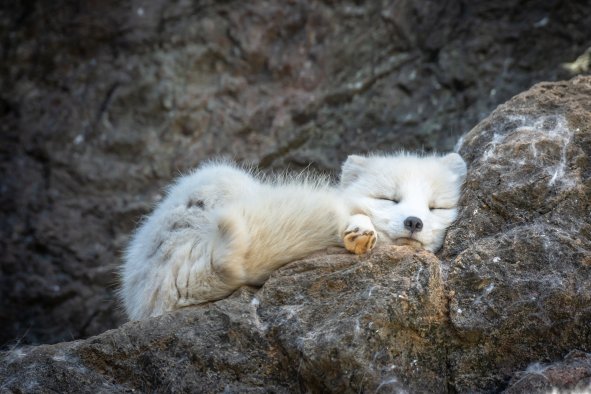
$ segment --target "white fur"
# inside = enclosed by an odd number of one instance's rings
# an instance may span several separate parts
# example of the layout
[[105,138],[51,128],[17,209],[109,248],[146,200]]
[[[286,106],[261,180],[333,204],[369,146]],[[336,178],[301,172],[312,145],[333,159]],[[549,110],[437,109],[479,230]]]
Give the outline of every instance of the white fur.
[[[437,251],[442,245],[446,230],[455,219],[457,214],[456,207],[462,185],[466,175],[466,164],[458,154],[452,153],[443,157],[433,156],[419,157],[414,155],[378,156],[367,158],[359,156],[350,156],[343,166],[341,181],[345,197],[360,211],[368,216],[377,230],[379,240],[396,244],[415,243],[411,241],[418,241],[426,250]],[[421,219],[424,226],[422,230],[413,234],[410,240],[410,232],[403,227],[405,219],[412,216]]]
[[[459,155],[417,157],[413,155],[372,156],[372,157],[350,156],[343,166],[340,186],[334,187],[323,179],[306,177],[264,180],[229,163],[210,163],[189,174],[178,179],[152,214],[145,219],[134,235],[127,250],[121,273],[122,279],[121,297],[128,315],[133,320],[157,315],[182,307],[223,298],[242,285],[261,285],[274,270],[291,261],[296,260],[333,245],[343,245],[353,253],[364,253],[373,247],[377,238],[382,242],[398,244],[415,243],[433,252],[441,246],[446,229],[455,218],[460,189],[467,169]],[[404,221],[409,215],[423,219],[424,229],[412,234],[404,228]],[[379,198],[398,199],[399,204]]]

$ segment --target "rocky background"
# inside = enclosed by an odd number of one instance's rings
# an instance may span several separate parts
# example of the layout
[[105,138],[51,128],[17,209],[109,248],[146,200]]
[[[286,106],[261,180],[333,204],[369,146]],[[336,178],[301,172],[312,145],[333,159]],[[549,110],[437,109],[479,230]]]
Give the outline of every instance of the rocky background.
[[[400,149],[445,151],[501,103],[539,81],[560,80],[591,72],[591,4],[587,1],[436,2],[423,0],[358,2],[173,1],[111,2],[41,1],[4,2],[0,7],[0,322],[0,348],[11,349],[4,373],[22,364],[11,364],[20,345],[58,342],[95,335],[125,322],[115,299],[120,253],[137,221],[161,197],[162,189],[174,176],[213,156],[223,155],[270,170],[308,167],[333,173],[348,153]],[[334,337],[310,337],[327,343],[326,353],[301,339],[313,334],[316,312],[306,312],[312,320],[290,329],[283,328],[281,304],[291,305],[307,285],[304,279],[291,296],[260,290],[261,314],[268,331],[235,341],[257,343],[253,351],[269,374],[251,374],[250,388],[261,382],[276,382],[278,390],[360,388],[370,391],[403,387],[412,389],[497,390],[513,379],[516,384],[551,382],[541,371],[571,352],[562,365],[583,361],[590,350],[589,287],[589,131],[587,79],[574,84],[542,85],[508,103],[470,132],[459,151],[471,165],[460,226],[452,229],[440,260],[425,255],[416,267],[416,256],[371,258],[383,273],[346,279],[334,289],[360,281],[349,315],[354,335],[343,328]],[[35,352],[50,355],[48,375],[65,353],[83,369],[95,364],[96,379],[135,388],[166,387],[166,362],[136,349],[183,349],[194,337],[181,338],[187,330],[199,336],[204,316],[212,316],[211,330],[227,339],[236,333],[223,307],[245,311],[251,296],[246,292],[227,302],[186,313],[176,322],[135,323],[88,342],[36,348]],[[212,336],[201,348],[162,357],[186,357],[203,372],[215,365],[238,363],[222,352],[204,362],[202,353],[219,345]],[[135,331],[133,358],[109,375],[107,358],[132,352],[124,346],[105,350],[101,342]],[[411,290],[414,276],[423,280],[421,298],[405,308],[395,296]],[[369,283],[385,280],[380,297],[385,309],[375,311],[359,300],[374,298]],[[163,374],[149,379],[125,377],[134,364]],[[331,376],[328,368],[343,351],[352,358],[337,369],[350,375]],[[360,263],[352,256],[327,259],[331,265]],[[371,347],[357,355],[358,340],[393,349]],[[186,385],[218,381],[220,390],[231,380],[213,377]],[[353,343],[347,352],[330,340],[335,337]],[[383,338],[366,326],[371,323],[389,330]],[[531,362],[539,362],[539,371],[524,371]],[[94,354],[79,350],[95,342]],[[439,263],[443,268],[439,279],[432,274]],[[294,360],[303,360],[298,371],[291,370]],[[410,307],[414,321],[404,322]],[[393,364],[403,372],[386,372]],[[300,345],[285,345],[290,337]],[[519,379],[511,374],[524,369]]]

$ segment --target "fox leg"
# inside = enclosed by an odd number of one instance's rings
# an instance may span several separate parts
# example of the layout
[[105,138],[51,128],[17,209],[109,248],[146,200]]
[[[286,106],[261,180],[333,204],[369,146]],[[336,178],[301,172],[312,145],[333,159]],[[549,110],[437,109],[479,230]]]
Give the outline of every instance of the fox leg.
[[343,242],[345,247],[348,251],[359,255],[367,253],[375,246],[377,239],[377,233],[369,217],[362,214],[356,214],[351,216],[350,216],[343,234]]
[[250,242],[250,238],[246,224],[239,213],[230,211],[218,216],[217,225],[213,242],[210,262],[212,271],[228,286],[236,288],[247,282],[245,266],[247,256]]
[[248,281],[245,270],[245,261],[249,245],[249,235],[243,219],[235,210],[222,209],[213,216],[212,227],[205,232],[211,237],[204,241],[203,249],[195,253],[202,256],[201,261],[197,261],[179,272],[177,288],[179,288],[179,301],[178,306],[184,306],[198,304],[219,299],[226,297]]

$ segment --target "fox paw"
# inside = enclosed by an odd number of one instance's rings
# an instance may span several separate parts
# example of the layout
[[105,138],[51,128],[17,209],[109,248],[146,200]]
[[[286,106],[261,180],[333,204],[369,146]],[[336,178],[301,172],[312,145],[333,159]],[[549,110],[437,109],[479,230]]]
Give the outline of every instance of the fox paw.
[[[364,216],[363,218],[352,218],[358,220],[352,220],[344,233],[343,238],[344,246],[348,251],[358,255],[367,253],[375,246],[377,239],[377,234],[368,217]],[[360,221],[366,221],[370,224],[364,223],[359,223],[359,219],[363,219]],[[354,215],[358,217],[362,215]]]

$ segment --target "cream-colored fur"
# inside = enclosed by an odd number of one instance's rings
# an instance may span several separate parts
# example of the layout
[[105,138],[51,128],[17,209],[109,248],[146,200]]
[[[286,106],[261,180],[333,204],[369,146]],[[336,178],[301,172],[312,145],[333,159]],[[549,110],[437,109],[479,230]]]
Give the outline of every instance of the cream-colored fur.
[[[446,229],[456,217],[455,209],[466,170],[463,160],[457,155],[419,157],[405,154],[386,156],[350,156],[343,166],[340,185],[332,186],[321,178],[305,177],[264,179],[228,163],[210,163],[181,178],[170,188],[166,197],[143,222],[134,235],[127,250],[121,273],[122,279],[121,297],[130,319],[142,319],[182,307],[224,298],[242,285],[261,285],[273,271],[285,264],[334,245],[341,245],[351,252],[362,254],[372,249],[377,241],[399,244],[414,244],[434,251],[441,246]],[[405,218],[422,215],[422,229],[412,232],[403,226]]]

